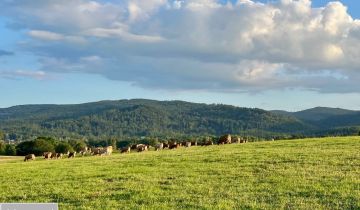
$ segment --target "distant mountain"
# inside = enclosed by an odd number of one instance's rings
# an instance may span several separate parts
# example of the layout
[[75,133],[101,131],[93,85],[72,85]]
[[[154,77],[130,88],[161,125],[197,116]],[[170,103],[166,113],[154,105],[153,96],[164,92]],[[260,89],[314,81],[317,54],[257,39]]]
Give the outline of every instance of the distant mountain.
[[151,136],[164,137],[214,135],[220,135],[226,133],[264,137],[301,135],[346,135],[358,132],[360,124],[360,116],[359,112],[349,110],[320,107],[293,113],[279,110],[275,111],[267,111],[259,109],[242,108],[228,105],[191,103],[182,101],[160,101],[139,99],[131,100],[107,101],[72,105],[23,105],[0,109],[0,129],[10,134],[11,138],[22,139],[28,139],[37,136],[72,137],[84,137],[95,139],[114,137]]
[[264,110],[258,109],[242,108],[226,105],[211,105],[185,102],[181,101],[159,101],[139,99],[132,100],[106,101],[74,105],[26,105],[0,109],[0,130],[15,134],[24,138],[29,138],[33,136],[45,135],[49,135],[61,137],[72,136],[85,136],[91,138],[99,138],[113,136],[167,136],[190,135],[219,135],[227,133],[261,135],[261,136],[300,132],[310,127],[294,117],[278,115]]
[[296,118],[300,120],[304,123],[315,128],[306,133],[313,134],[333,134],[352,133],[356,134],[360,129],[360,111],[349,110],[345,109],[338,108],[318,107],[313,108],[297,112],[290,112],[279,110],[274,110],[270,112],[281,115],[286,116],[291,116]]
[[315,108],[308,109],[301,111],[295,112],[291,112],[280,110],[273,110],[270,112],[277,114],[288,116],[293,116],[297,118],[298,119],[305,121],[316,121],[323,120],[330,117],[334,117],[342,115],[350,115],[355,113],[358,111],[349,110],[338,108],[319,107],[315,107]]
[[292,115],[301,120],[310,121],[316,121],[323,120],[330,117],[334,117],[342,115],[350,115],[356,113],[356,111],[349,110],[337,108],[320,107],[316,107],[314,108],[305,110],[293,113],[294,114]]

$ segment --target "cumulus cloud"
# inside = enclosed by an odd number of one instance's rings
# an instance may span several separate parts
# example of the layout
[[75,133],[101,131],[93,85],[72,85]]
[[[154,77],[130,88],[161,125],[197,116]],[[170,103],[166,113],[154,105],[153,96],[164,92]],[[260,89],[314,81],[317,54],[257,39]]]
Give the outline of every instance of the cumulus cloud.
[[22,28],[27,30],[28,38],[20,47],[39,56],[43,71],[67,73],[76,72],[100,74],[110,79],[130,82],[135,85],[150,88],[191,90],[196,89],[219,91],[252,92],[272,89],[299,88],[322,92],[360,92],[357,82],[360,76],[360,20],[353,19],[347,12],[346,6],[339,2],[331,2],[320,8],[313,8],[310,0],[281,0],[270,3],[264,3],[248,0],[229,1],[205,0],[137,0],[113,1],[91,1],[79,0],[67,1],[55,0],[51,1],[41,0],[30,3],[25,0],[5,1],[0,3],[0,14],[7,16],[14,28]]

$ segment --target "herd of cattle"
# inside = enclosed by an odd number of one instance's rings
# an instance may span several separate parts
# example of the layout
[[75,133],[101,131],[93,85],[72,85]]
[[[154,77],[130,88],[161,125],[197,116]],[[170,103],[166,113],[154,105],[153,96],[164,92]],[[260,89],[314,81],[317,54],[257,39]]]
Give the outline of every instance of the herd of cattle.
[[[154,148],[155,151],[166,149],[174,149],[182,147],[201,146],[207,146],[215,144],[213,141],[208,139],[199,145],[197,141],[185,141],[180,143],[176,141],[171,141],[167,143],[158,143],[153,147],[146,144],[136,144],[126,147],[119,149],[120,153],[130,153],[132,149],[138,152],[142,152],[150,150]],[[68,152],[65,154],[62,153],[44,152],[42,156],[46,159],[62,159],[63,157],[74,158],[78,153],[80,156],[89,155],[97,155],[101,156],[106,155],[111,155],[113,151],[112,145],[107,147],[96,147],[90,148],[86,147],[77,153],[78,152]],[[243,143],[247,143],[248,141],[239,137],[233,137],[229,134],[220,137],[217,142],[218,145],[226,144],[239,143],[237,144]],[[26,155],[24,161],[35,160],[35,154]]]
[[[64,153],[44,152],[42,156],[46,159],[61,159],[64,157],[73,158],[78,154],[82,156],[87,155],[97,155],[101,156],[106,155],[111,155],[113,151],[113,147],[111,146],[107,146],[109,147],[96,147],[90,148],[86,147],[81,150],[77,153],[76,151],[72,152],[68,151],[68,152],[64,154]],[[30,155],[26,155],[24,161],[35,160],[35,155],[33,154],[28,154]]]

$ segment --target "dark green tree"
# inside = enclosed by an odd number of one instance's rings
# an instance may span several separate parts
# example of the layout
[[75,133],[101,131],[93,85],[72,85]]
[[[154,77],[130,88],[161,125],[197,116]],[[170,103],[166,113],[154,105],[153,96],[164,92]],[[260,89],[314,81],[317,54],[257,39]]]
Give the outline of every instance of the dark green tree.
[[5,153],[5,148],[6,146],[4,141],[0,140],[0,155],[4,155]]
[[5,140],[5,133],[4,132],[0,130],[0,141]]
[[109,145],[113,147],[113,150],[116,150],[117,148],[117,142],[116,138],[110,138],[109,143]]
[[10,156],[15,156],[16,154],[16,149],[14,145],[7,144],[5,147],[5,155]]
[[74,149],[69,143],[65,142],[60,142],[60,143],[56,145],[55,150],[58,153],[67,153],[69,150],[69,152],[73,152],[74,150]]
[[41,156],[44,152],[55,152],[55,149],[53,144],[46,140],[42,139],[37,139],[33,141],[29,141],[23,142],[21,143],[16,146],[16,151],[17,155],[21,155],[34,154],[37,156]]
[[79,152],[87,147],[86,143],[83,141],[79,141],[73,146],[75,147],[73,147],[75,151]]

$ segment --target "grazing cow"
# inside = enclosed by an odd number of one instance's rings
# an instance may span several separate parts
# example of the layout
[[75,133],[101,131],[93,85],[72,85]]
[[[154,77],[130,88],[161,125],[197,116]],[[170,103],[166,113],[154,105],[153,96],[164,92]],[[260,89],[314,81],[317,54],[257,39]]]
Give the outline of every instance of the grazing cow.
[[186,142],[185,145],[185,147],[191,147],[192,143],[190,142]]
[[107,146],[109,147],[105,147],[103,151],[105,154],[106,155],[111,155],[113,151],[113,147],[111,146]]
[[51,155],[51,159],[57,159],[57,153],[52,153]]
[[168,148],[169,148],[169,144],[167,143],[163,143],[163,149]]
[[43,153],[44,159],[50,159],[52,156],[52,152],[45,152]]
[[242,139],[241,138],[240,143],[247,143],[249,141],[246,139]]
[[231,143],[238,143],[239,144],[241,140],[239,137],[232,137],[231,139]]
[[140,152],[147,151],[148,150],[148,146],[144,144],[138,144],[137,147],[137,151]]
[[56,153],[57,160],[58,159],[62,159],[63,155],[63,153]]
[[211,140],[207,140],[201,145],[204,146],[208,146],[213,145],[213,141]]
[[122,153],[130,153],[131,149],[131,147],[124,147],[126,148],[121,148],[120,151]]
[[164,147],[164,143],[158,143],[160,144],[156,144],[155,147],[155,151],[162,150]]
[[87,154],[87,153],[91,151],[86,145],[84,148],[83,148],[79,151],[78,151],[81,156],[83,156]]
[[231,144],[231,139],[232,139],[230,134],[226,134],[228,135],[224,135],[219,138],[218,142],[219,146],[221,144]]
[[101,147],[97,147],[95,148],[91,148],[91,154],[96,155],[100,155],[102,152],[103,148]]
[[169,147],[169,149],[176,149],[181,147],[181,144],[179,143],[174,143],[176,144],[171,144]]
[[169,149],[175,149],[179,147],[177,143],[178,142],[172,142],[170,143],[169,144]]
[[136,150],[138,145],[139,144],[135,144],[131,146],[131,150]]
[[35,155],[33,154],[29,154],[25,156],[24,162],[31,160],[35,160]]
[[68,156],[68,158],[74,158],[76,155],[76,151],[72,152],[70,152]]
[[191,146],[197,146],[198,144],[198,142],[196,141],[192,141],[191,144]]

